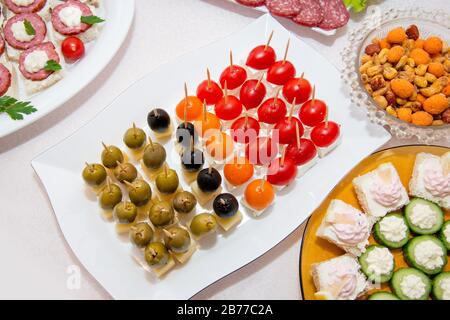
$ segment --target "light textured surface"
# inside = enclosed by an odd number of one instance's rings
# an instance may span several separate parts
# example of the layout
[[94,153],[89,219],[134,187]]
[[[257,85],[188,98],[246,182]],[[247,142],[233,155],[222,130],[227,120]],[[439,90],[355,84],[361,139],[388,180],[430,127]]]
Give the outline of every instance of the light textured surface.
[[[31,126],[0,140],[0,187],[2,203],[0,211],[0,250],[3,256],[0,271],[0,298],[109,299],[109,295],[101,287],[85,270],[81,269],[81,288],[69,290],[67,284],[71,266],[79,264],[62,237],[45,192],[30,166],[30,161],[38,154],[72,133],[92,118],[132,83],[163,63],[191,50],[205,45],[240,29],[258,17],[260,13],[219,0],[136,0],[136,18],[128,40],[111,64],[94,82],[91,86],[78,94],[72,101]],[[199,293],[195,298],[218,299],[300,299],[298,276],[298,254],[303,227],[301,227],[278,246],[256,261]],[[339,53],[345,44],[345,28],[332,37],[320,35],[299,27],[297,34],[329,58],[336,66],[341,67]],[[443,0],[429,0],[425,5],[450,11],[450,4]],[[379,2],[381,6],[389,5],[404,6],[423,2],[390,0]],[[352,28],[362,16],[353,18],[347,28]]]

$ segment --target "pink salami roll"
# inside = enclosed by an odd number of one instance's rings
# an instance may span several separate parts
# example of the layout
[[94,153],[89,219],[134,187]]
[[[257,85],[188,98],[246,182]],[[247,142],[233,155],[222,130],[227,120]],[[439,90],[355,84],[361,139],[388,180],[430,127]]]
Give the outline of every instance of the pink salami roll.
[[70,27],[64,24],[61,20],[59,14],[64,8],[69,7],[78,7],[81,11],[83,16],[89,16],[93,15],[92,11],[87,5],[76,0],[69,0],[55,7],[52,12],[52,17],[51,19],[54,29],[61,34],[66,35],[77,35],[89,29],[91,25],[83,23],[76,27]]
[[46,42],[29,49],[25,51],[20,55],[19,62],[19,69],[24,77],[30,80],[34,81],[38,81],[43,80],[49,77],[54,71],[47,71],[42,69],[34,73],[28,72],[25,67],[25,60],[28,55],[36,50],[40,50],[45,51],[47,55],[49,60],[53,60],[59,63],[60,62],[60,58],[53,43],[49,42]]
[[11,73],[8,68],[7,68],[2,64],[0,62],[0,96],[3,96],[9,89],[11,85],[11,80],[12,78]]
[[[45,23],[39,15],[35,13],[26,13],[20,14],[14,16],[8,20],[4,28],[4,33],[6,41],[14,48],[21,50],[26,50],[30,48],[43,42],[46,36],[47,32],[47,28]],[[18,22],[22,22],[25,20],[29,21],[35,30],[36,33],[34,37],[31,41],[25,42],[20,41],[15,38],[12,29],[12,25]]]
[[41,10],[46,4],[47,0],[34,0],[31,4],[26,6],[22,6],[18,5],[11,0],[4,0],[5,5],[7,6],[9,10],[16,14],[29,13],[35,13]]

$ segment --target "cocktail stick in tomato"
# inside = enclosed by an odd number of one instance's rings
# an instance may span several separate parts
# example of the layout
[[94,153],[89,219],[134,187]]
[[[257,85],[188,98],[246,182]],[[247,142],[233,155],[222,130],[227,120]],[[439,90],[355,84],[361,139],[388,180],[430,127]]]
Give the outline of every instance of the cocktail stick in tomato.
[[234,148],[234,144],[233,140],[229,135],[224,132],[217,131],[213,134],[209,135],[206,139],[205,145],[207,153],[216,161],[222,161],[228,158],[233,152]]
[[312,89],[309,81],[304,78],[304,74],[299,78],[293,78],[286,82],[283,88],[283,95],[288,102],[292,103],[295,98],[297,104],[301,104],[308,100],[311,94]]
[[197,90],[197,97],[202,101],[206,101],[207,106],[208,105],[213,105],[217,103],[222,97],[223,96],[223,92],[219,84],[212,80],[211,81],[211,77],[209,69],[207,69],[207,79],[201,82],[198,87]]
[[248,184],[245,190],[244,197],[245,204],[255,211],[260,212],[268,208],[273,202],[275,198],[275,195],[272,184],[264,179],[257,179]]
[[308,139],[304,139],[300,138],[299,129],[296,125],[296,141],[288,145],[286,149],[286,157],[294,162],[298,166],[304,165],[316,158],[317,154],[317,150],[313,142]]
[[274,130],[278,130],[279,138],[279,144],[288,144],[296,140],[296,127],[300,128],[300,134],[303,135],[304,131],[303,127],[300,122],[297,118],[293,117],[293,111],[295,107],[295,97],[290,110],[289,116],[281,120],[275,125]]
[[266,89],[265,85],[261,82],[264,75],[262,74],[259,80],[253,79],[245,81],[240,90],[240,99],[242,103],[247,110],[257,108],[261,103],[266,95]]
[[315,86],[313,92],[312,99],[308,101],[303,104],[299,111],[299,117],[303,124],[307,126],[313,127],[324,121],[326,116],[327,110],[327,106],[325,102],[321,100],[315,98]]
[[284,148],[282,157],[275,158],[271,163],[268,168],[267,175],[267,179],[272,185],[281,186],[286,186],[292,183],[295,179],[297,175],[298,170],[296,164],[290,159],[286,157],[286,148]]
[[245,114],[245,116],[237,119],[234,121],[231,127],[231,135],[234,141],[247,144],[248,143],[255,140],[259,136],[260,128],[260,124],[256,119]]
[[222,73],[220,77],[220,83],[223,89],[225,87],[225,83],[227,83],[228,89],[233,90],[237,88],[243,84],[247,78],[247,73],[243,67],[239,66],[233,64],[233,57],[231,49],[230,52],[230,66],[227,67]]
[[290,44],[290,40],[288,40],[283,60],[275,62],[268,70],[267,77],[266,76],[267,81],[273,84],[278,85],[283,85],[291,79],[295,77],[296,71],[294,65],[290,62],[286,60]]
[[226,121],[233,120],[240,116],[242,112],[243,108],[241,101],[237,97],[228,94],[227,81],[225,81],[224,86],[224,95],[215,105],[215,112],[217,116],[221,119]]
[[340,135],[340,126],[336,123],[332,121],[328,121],[326,118],[326,121],[319,124],[312,129],[311,134],[311,140],[317,147],[322,148],[327,148],[333,145],[338,139]]
[[270,45],[274,32],[272,31],[266,44],[267,45],[261,45],[254,48],[250,53],[246,61],[246,65],[254,69],[261,70],[269,69],[268,68],[275,63],[276,59],[276,54],[274,50]]
[[204,101],[203,106],[203,111],[201,115],[194,121],[194,125],[196,129],[197,132],[203,137],[207,135],[212,132],[219,131],[221,130],[221,122],[219,118],[214,114],[207,111],[206,105],[206,101]]
[[279,89],[276,94],[274,98],[270,98],[263,102],[258,109],[258,119],[262,122],[268,124],[275,124],[281,120],[285,117],[287,113],[287,109],[286,105],[283,100],[279,99],[279,94],[281,89]]
[[247,159],[252,163],[256,165],[265,165],[270,163],[277,155],[279,150],[277,141],[269,137],[259,137],[253,141],[251,141],[247,144],[245,152]]
[[[176,114],[177,118],[181,121],[186,121],[190,122],[198,118],[202,113],[203,106],[202,101],[195,96],[188,96],[187,84],[185,83],[184,85],[185,97],[180,101],[176,107]],[[184,117],[186,112],[186,118]]]
[[236,156],[224,166],[224,174],[225,178],[229,184],[236,187],[242,185],[248,181],[253,177],[254,173],[254,165],[250,163],[250,161],[244,157]]

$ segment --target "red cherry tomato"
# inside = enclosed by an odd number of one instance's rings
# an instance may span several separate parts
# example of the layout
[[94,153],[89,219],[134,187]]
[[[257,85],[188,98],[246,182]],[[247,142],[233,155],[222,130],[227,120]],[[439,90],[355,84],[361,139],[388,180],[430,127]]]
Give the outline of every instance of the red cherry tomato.
[[240,90],[240,99],[242,103],[246,108],[247,110],[255,108],[259,106],[263,100],[266,94],[266,90],[265,85],[257,80],[253,79],[245,81]]
[[234,140],[239,143],[244,143],[246,144],[257,139],[260,130],[260,126],[259,121],[252,117],[242,117],[237,119],[233,123],[231,127],[231,135]]
[[312,89],[309,81],[303,78],[294,78],[287,81],[283,87],[283,95],[289,103],[293,103],[295,97],[296,104],[301,104],[308,100],[311,94]]
[[292,160],[285,158],[284,161],[280,158],[275,158],[270,164],[268,168],[267,177],[267,181],[273,185],[280,186],[285,186],[291,184],[295,179],[297,175],[298,169],[296,165]]
[[328,123],[324,122],[321,123],[312,129],[311,134],[311,139],[314,144],[319,147],[327,147],[331,145],[339,138],[340,132],[340,126],[336,123],[328,120]]
[[83,41],[76,37],[72,36],[69,37],[68,37],[62,42],[61,46],[61,50],[66,59],[73,61],[78,60],[84,55],[85,51],[85,47]]
[[246,61],[246,65],[252,68],[259,70],[263,70],[268,68],[275,63],[276,59],[276,54],[273,48],[265,45],[261,45],[254,48],[250,53]]
[[311,99],[303,104],[299,111],[299,117],[302,122],[306,125],[311,127],[315,126],[324,121],[327,113],[327,106],[323,100],[315,99],[313,104]]
[[275,125],[274,129],[278,131],[279,137],[279,143],[282,144],[288,144],[296,140],[296,124],[298,125],[299,129],[299,133],[300,137],[303,135],[304,131],[303,127],[301,123],[297,118],[293,117],[292,116],[290,120],[288,117],[286,117],[280,121]]
[[225,89],[225,81],[228,89],[232,90],[237,88],[243,84],[247,78],[247,74],[244,68],[241,67],[236,65],[231,65],[233,66],[228,66],[222,73],[220,77],[220,83],[223,89],[224,87]]
[[311,140],[307,139],[300,139],[300,149],[297,145],[297,141],[293,141],[286,149],[285,157],[291,160],[298,166],[306,164],[317,156],[317,150],[315,146]]
[[258,109],[258,120],[267,124],[274,124],[278,122],[284,118],[287,113],[287,108],[285,102],[280,99],[271,98],[261,104],[261,105]]
[[296,70],[292,63],[288,61],[277,61],[268,69],[267,76],[267,81],[273,84],[280,85],[284,85],[286,82],[295,77],[296,71]]
[[200,83],[197,89],[197,96],[202,102],[205,101],[207,105],[213,105],[215,104],[222,98],[223,94],[222,90],[218,84],[216,82],[212,81],[204,80],[204,81]]
[[277,143],[268,137],[259,137],[255,140],[250,142],[246,147],[245,153],[247,158],[252,163],[258,165],[264,165],[268,164],[277,156],[278,152],[278,147]]
[[243,108],[242,104],[238,98],[230,95],[231,96],[224,97],[219,100],[215,105],[215,112],[217,116],[221,119],[226,121],[235,119],[241,115]]

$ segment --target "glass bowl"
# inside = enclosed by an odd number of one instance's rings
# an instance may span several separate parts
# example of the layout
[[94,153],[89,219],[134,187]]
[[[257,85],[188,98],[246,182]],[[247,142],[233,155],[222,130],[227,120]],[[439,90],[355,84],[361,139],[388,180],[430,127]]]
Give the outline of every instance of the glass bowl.
[[448,42],[448,31],[450,28],[450,15],[442,11],[427,11],[422,8],[397,9],[393,8],[385,11],[377,8],[368,13],[367,17],[362,22],[362,26],[350,32],[348,46],[341,52],[344,65],[341,77],[349,88],[352,103],[362,107],[366,108],[368,117],[370,121],[385,127],[390,131],[392,135],[400,139],[407,139],[416,137],[419,143],[430,144],[443,140],[450,141],[450,124],[446,124],[438,126],[419,126],[405,122],[389,114],[384,110],[377,106],[371,95],[367,92],[360,77],[359,70],[361,58],[364,54],[365,47],[370,44],[373,38],[384,38],[388,32],[392,28],[400,26],[407,27],[412,24],[417,25],[420,32],[420,37],[425,38],[430,35],[437,35]]

